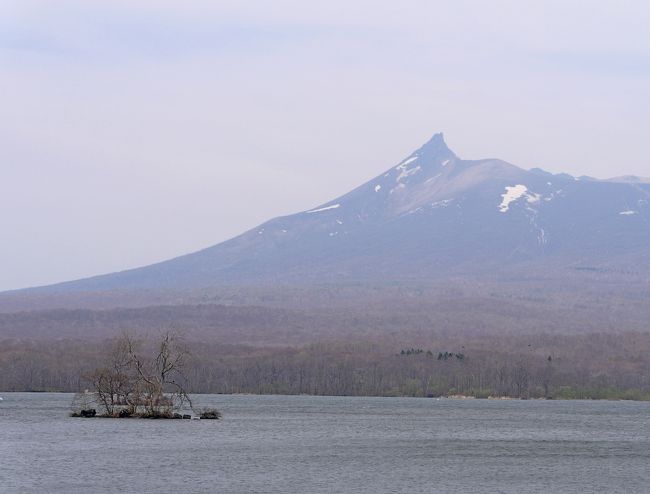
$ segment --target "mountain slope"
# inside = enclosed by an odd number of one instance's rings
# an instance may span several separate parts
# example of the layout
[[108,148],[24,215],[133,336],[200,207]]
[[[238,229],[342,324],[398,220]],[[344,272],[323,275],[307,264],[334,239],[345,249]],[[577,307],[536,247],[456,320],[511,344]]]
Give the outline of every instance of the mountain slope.
[[437,135],[393,168],[346,194],[311,210],[271,220],[235,238],[198,252],[142,268],[41,288],[48,291],[87,291],[144,288],[195,288],[242,283],[421,280],[470,275],[501,276],[576,269],[600,270],[610,269],[650,273],[650,183],[633,176],[605,181],[550,174],[541,170],[527,171],[498,159],[462,160],[447,147],[441,133]]

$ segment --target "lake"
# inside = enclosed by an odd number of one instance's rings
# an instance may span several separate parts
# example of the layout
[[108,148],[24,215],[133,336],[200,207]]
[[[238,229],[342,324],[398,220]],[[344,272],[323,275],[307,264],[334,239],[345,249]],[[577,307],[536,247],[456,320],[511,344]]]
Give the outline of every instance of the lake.
[[84,419],[67,417],[72,394],[2,393],[4,400],[0,402],[0,492],[69,493],[85,492],[232,493],[447,493],[650,492],[650,403],[622,402],[475,400],[288,396],[204,395],[194,397],[199,406],[217,406],[225,416],[219,421],[108,419]]

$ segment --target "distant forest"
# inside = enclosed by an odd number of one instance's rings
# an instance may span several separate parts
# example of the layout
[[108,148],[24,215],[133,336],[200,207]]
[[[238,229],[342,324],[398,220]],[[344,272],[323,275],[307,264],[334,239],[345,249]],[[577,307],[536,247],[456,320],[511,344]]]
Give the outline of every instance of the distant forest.
[[[464,395],[477,397],[650,399],[650,334],[625,333],[617,335],[596,334],[565,336],[545,335],[502,338],[490,337],[475,339],[441,339],[423,347],[405,345],[392,338],[384,340],[317,343],[294,347],[257,347],[187,342],[192,355],[185,372],[189,391],[196,393],[237,393],[384,396],[439,396]],[[84,377],[102,362],[110,342],[33,342],[6,340],[0,342],[0,389],[6,391],[58,391],[77,392],[89,386]]]
[[394,288],[357,293],[353,286],[340,291],[327,287],[315,293],[260,291],[245,300],[249,305],[197,304],[118,308],[52,309],[0,312],[0,391],[80,391],[89,386],[83,377],[101,364],[112,341],[124,332],[141,337],[170,329],[181,333],[193,356],[185,370],[188,391],[196,393],[242,393],[434,397],[460,395],[479,397],[650,399],[650,309],[646,292],[614,285],[592,292],[574,290],[521,290],[517,284],[508,291],[496,287],[415,289]]

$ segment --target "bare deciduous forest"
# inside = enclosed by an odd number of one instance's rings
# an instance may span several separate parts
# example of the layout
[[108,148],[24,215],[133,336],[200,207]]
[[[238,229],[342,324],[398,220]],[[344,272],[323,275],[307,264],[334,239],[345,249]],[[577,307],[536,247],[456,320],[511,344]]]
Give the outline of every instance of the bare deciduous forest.
[[462,395],[478,397],[650,399],[650,337],[643,297],[611,294],[568,296],[467,293],[430,297],[425,294],[389,298],[336,300],[329,306],[321,302],[299,309],[295,303],[244,306],[212,304],[95,309],[58,309],[0,314],[0,391],[79,391],[89,387],[87,376],[101,363],[107,349],[123,331],[141,335],[151,335],[172,329],[183,333],[192,356],[185,369],[189,393],[268,393],[329,395],[440,396]]
[[[537,337],[464,339],[440,339],[428,345],[408,345],[407,337],[400,346],[396,340],[317,343],[302,346],[278,348],[222,345],[193,342],[189,344],[193,357],[186,370],[190,393],[261,393],[335,395],[428,396],[449,395],[576,398],[650,398],[650,334],[624,333],[616,336],[600,334],[576,336],[541,335]],[[86,377],[102,358],[110,342],[82,343],[63,340],[56,342],[30,342],[3,340],[0,355],[0,389],[7,391],[79,391],[89,386]]]

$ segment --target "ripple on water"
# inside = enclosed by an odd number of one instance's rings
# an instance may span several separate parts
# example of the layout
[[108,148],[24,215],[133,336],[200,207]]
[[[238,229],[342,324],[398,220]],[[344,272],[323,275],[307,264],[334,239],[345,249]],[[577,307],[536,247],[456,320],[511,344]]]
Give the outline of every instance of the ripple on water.
[[72,395],[52,394],[6,393],[0,407],[0,475],[2,492],[93,492],[350,493],[500,492],[511,493],[560,492],[645,492],[650,482],[650,404],[627,402],[449,400],[291,396],[205,395],[196,397],[199,406],[216,406],[225,413],[222,421],[160,421],[68,418],[67,414]]

